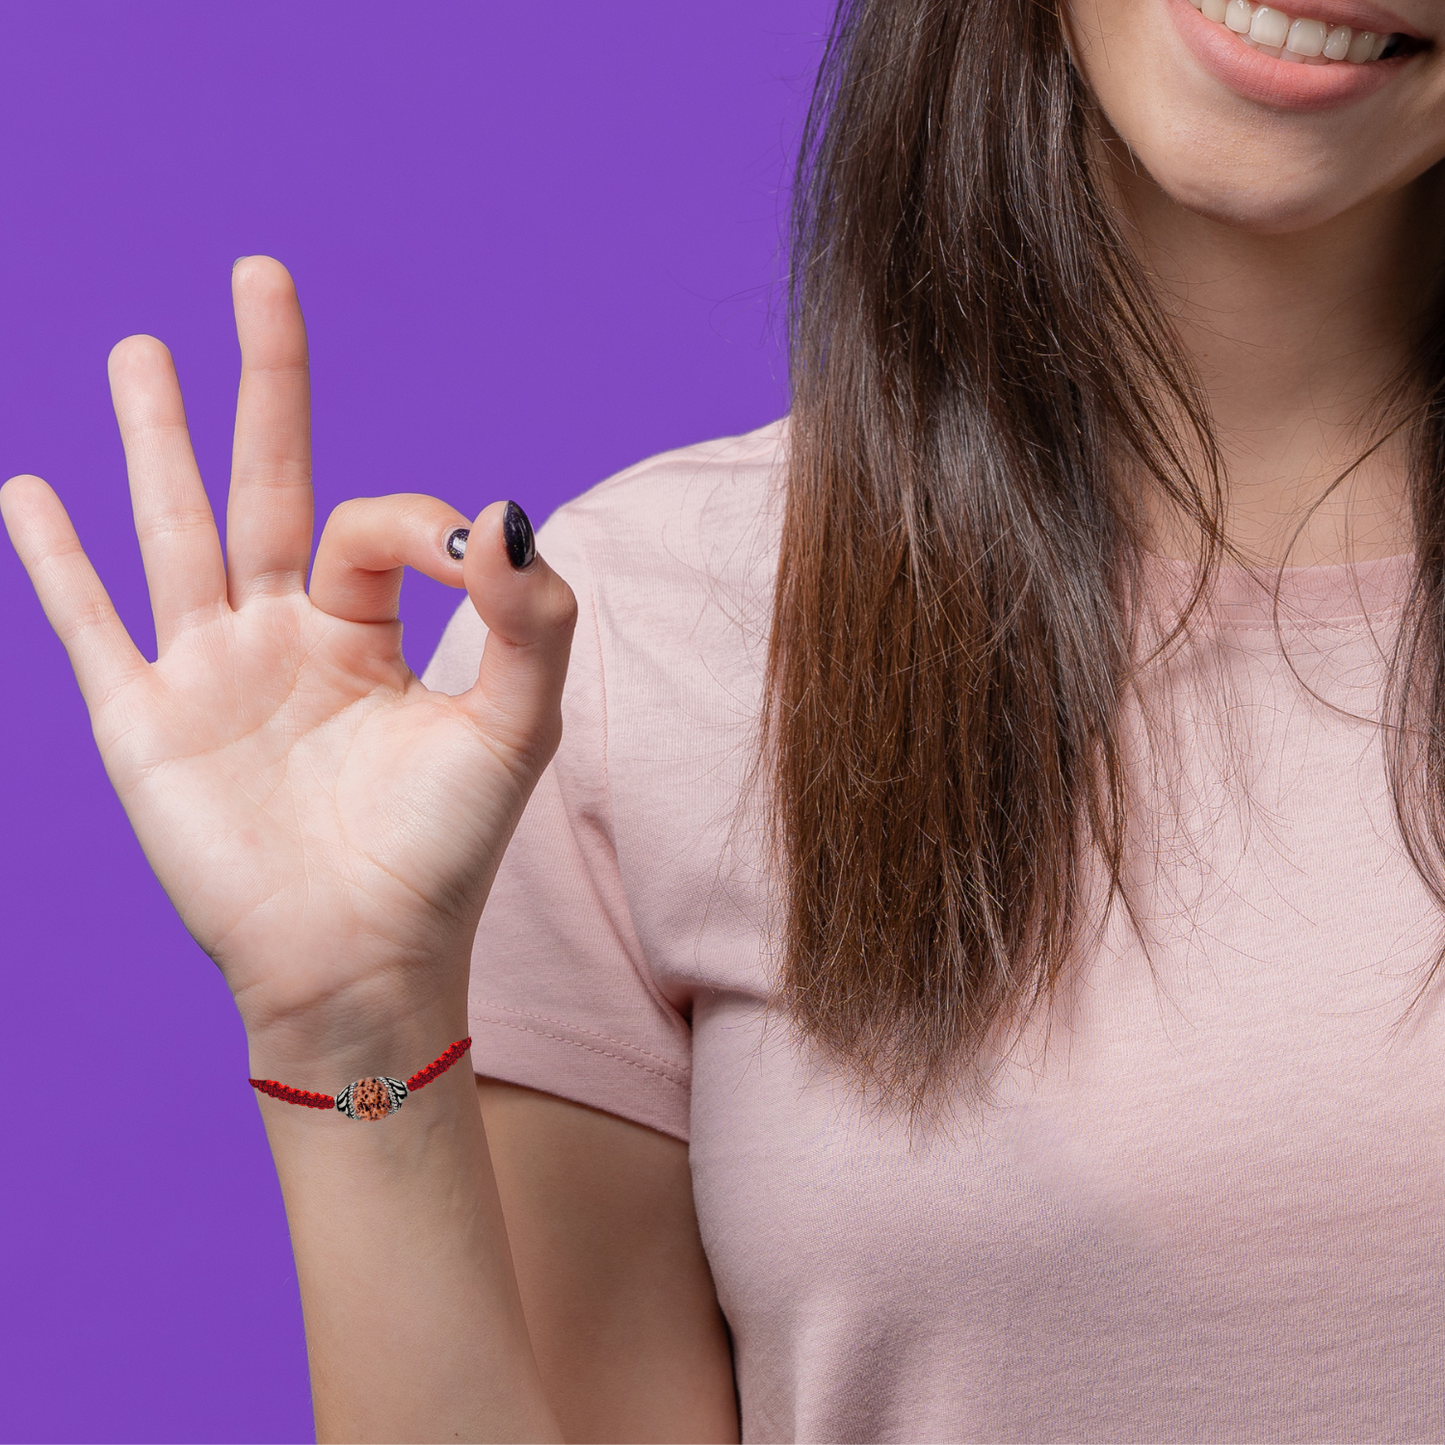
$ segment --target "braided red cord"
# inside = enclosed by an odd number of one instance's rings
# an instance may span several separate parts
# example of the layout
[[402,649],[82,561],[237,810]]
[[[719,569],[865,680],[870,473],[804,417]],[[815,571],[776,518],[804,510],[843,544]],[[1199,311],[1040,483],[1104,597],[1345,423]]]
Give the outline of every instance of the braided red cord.
[[335,1097],[293,1088],[273,1080],[249,1079],[250,1084],[260,1092],[286,1102],[322,1110],[335,1108]]
[[[320,1110],[331,1110],[336,1108],[336,1097],[290,1087],[274,1080],[249,1079],[251,1086],[260,1092],[282,1101]],[[471,1036],[454,1043],[433,1062],[406,1080],[407,1091],[413,1092],[423,1087],[444,1073],[466,1053],[472,1042]]]
[[413,1092],[423,1087],[446,1071],[466,1053],[473,1040],[469,1037],[454,1043],[433,1062],[409,1078],[406,1082],[408,1090]]

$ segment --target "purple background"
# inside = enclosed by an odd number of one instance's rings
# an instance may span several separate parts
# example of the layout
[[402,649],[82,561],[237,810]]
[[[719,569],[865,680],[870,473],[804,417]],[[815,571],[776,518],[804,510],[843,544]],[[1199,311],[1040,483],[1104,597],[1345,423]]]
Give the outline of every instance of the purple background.
[[[150,624],[105,383],[105,353],[120,336],[148,330],[174,349],[212,502],[222,506],[237,362],[227,276],[236,255],[267,251],[292,267],[311,328],[319,515],[348,495],[425,489],[471,513],[496,496],[515,496],[539,522],[560,501],[650,452],[763,424],[786,407],[779,324],[786,175],[832,0],[570,0],[536,3],[37,3],[12,0],[0,10],[0,474],[35,470],[58,488],[138,642],[151,646]],[[9,1440],[294,1440],[311,1434],[301,1319],[282,1208],[246,1074],[245,1043],[223,982],[181,929],[137,848],[97,760],[78,693],[12,551],[1,541],[0,788],[0,1064],[6,1081],[0,1191],[0,1437]],[[404,601],[409,657],[421,667],[457,596],[413,577]]]

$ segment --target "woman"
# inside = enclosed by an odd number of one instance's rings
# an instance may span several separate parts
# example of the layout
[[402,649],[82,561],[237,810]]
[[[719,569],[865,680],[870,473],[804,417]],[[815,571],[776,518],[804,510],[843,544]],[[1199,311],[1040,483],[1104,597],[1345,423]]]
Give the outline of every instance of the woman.
[[[1300,15],[1228,0],[1070,0],[1060,15],[1021,0],[850,0],[821,75],[797,196],[793,413],[787,426],[653,461],[560,510],[535,557],[527,519],[498,503],[473,522],[426,496],[348,502],[328,521],[311,574],[305,332],[286,273],[255,257],[234,272],[243,366],[225,562],[194,468],[168,354],[145,337],[118,346],[111,367],[161,654],[148,666],[126,637],[53,494],[34,477],[6,484],[4,517],[75,666],[107,765],[160,879],[235,991],[295,1241],[321,1435],[349,1439],[970,1439],[1437,1438],[1445,1424],[1440,1358],[1445,1047],[1432,978],[1440,960],[1445,757],[1445,353],[1438,324],[1445,18],[1429,0],[1312,0]],[[469,591],[423,687],[401,662],[395,600],[405,565]]]

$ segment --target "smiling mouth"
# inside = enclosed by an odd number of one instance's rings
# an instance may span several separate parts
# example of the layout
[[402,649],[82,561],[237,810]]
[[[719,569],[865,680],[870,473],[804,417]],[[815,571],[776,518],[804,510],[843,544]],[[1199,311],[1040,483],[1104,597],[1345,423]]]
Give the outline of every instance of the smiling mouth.
[[1190,0],[1205,18],[1234,33],[1243,44],[1282,61],[1319,66],[1346,64],[1363,65],[1425,50],[1425,43],[1403,33],[1381,33],[1345,26],[1331,26],[1320,20],[1292,15],[1271,6],[1250,4],[1248,0]]

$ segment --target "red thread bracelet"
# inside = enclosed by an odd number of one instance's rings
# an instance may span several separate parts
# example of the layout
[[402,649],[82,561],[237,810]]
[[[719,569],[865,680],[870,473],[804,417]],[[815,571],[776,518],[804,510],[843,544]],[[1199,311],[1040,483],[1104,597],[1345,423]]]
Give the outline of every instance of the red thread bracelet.
[[473,1041],[468,1037],[454,1043],[435,1060],[405,1081],[383,1076],[372,1077],[354,1081],[334,1096],[294,1088],[272,1080],[249,1079],[249,1084],[258,1091],[281,1101],[321,1110],[335,1109],[353,1120],[374,1121],[387,1117],[401,1107],[411,1093],[423,1087],[444,1073],[466,1053]]

